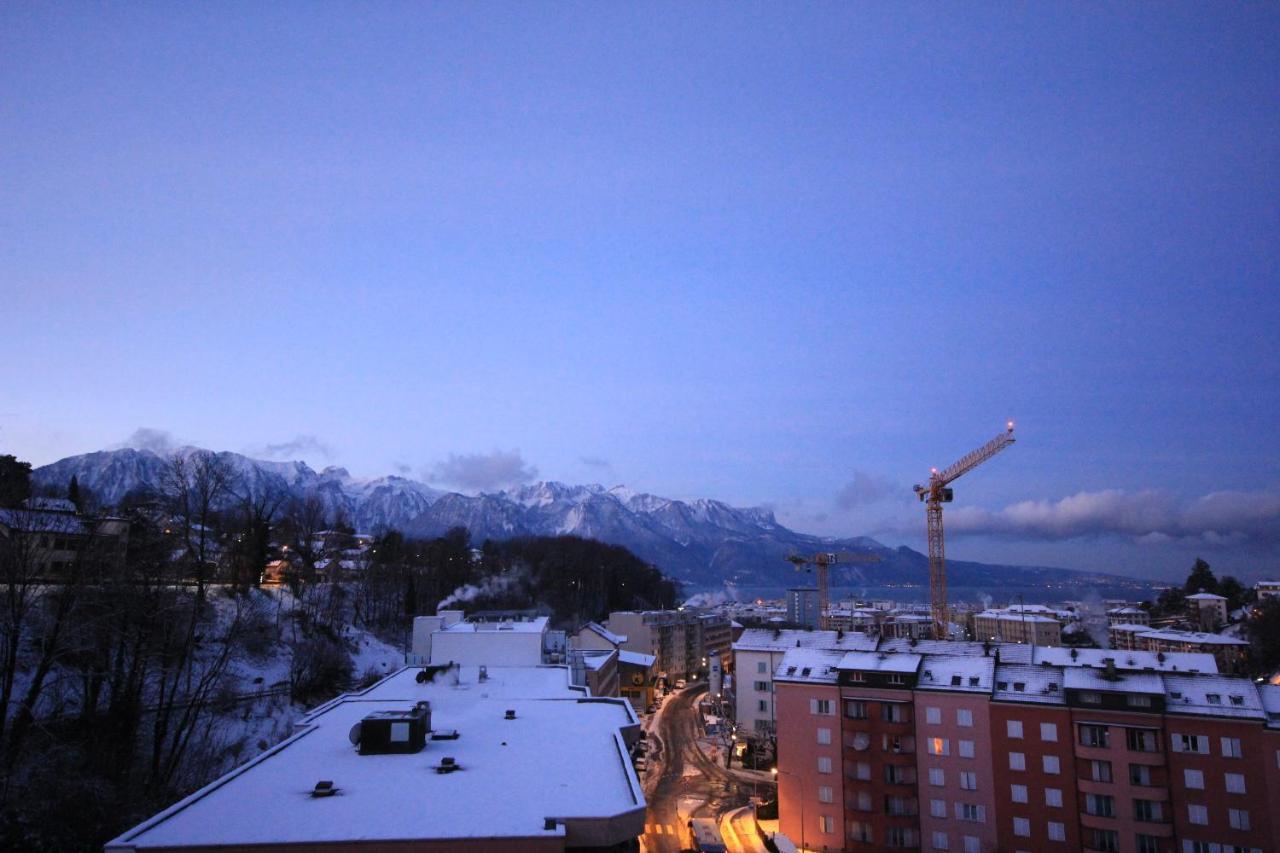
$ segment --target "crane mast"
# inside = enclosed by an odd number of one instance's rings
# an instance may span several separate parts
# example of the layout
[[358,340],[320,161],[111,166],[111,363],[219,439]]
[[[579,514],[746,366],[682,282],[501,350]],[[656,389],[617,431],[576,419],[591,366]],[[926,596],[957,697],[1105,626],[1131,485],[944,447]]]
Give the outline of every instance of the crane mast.
[[942,504],[953,500],[953,490],[948,486],[951,482],[975,468],[1015,442],[1013,434],[1014,424],[1010,421],[1003,432],[982,446],[967,454],[942,471],[933,469],[927,486],[916,485],[913,490],[926,506],[931,599],[931,610],[934,638],[947,639],[949,621],[942,509]]
[[808,566],[816,567],[818,595],[818,610],[819,628],[825,629],[828,621],[827,612],[829,608],[829,567],[835,563],[864,563],[881,562],[881,556],[874,554],[868,554],[844,552],[822,552],[809,557],[794,555],[787,558],[799,571]]

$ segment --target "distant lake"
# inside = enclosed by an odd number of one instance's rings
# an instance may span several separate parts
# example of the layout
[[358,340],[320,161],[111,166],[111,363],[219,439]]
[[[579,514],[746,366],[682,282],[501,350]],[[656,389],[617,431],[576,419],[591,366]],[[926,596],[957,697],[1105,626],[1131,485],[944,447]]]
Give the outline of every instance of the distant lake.
[[[1155,596],[1154,587],[1137,581],[1112,585],[1074,582],[1051,585],[980,587],[948,586],[948,598],[951,603],[991,604],[1000,606],[1018,602],[1019,595],[1028,603],[1046,603],[1070,600],[1109,599],[1114,598],[1134,601],[1153,600]],[[832,587],[830,593],[833,603],[848,598],[868,600],[890,600],[905,603],[926,603],[931,599],[928,586],[866,586],[862,587]],[[785,597],[787,587],[743,587],[736,587],[738,600],[749,601],[757,598],[776,599]]]

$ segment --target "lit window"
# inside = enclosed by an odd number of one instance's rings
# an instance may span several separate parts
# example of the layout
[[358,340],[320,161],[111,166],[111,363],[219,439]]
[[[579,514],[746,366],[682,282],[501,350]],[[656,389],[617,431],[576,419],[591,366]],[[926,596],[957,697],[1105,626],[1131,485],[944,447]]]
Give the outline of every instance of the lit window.
[[941,756],[946,756],[950,754],[949,749],[949,739],[936,737],[928,739],[928,750],[929,754]]

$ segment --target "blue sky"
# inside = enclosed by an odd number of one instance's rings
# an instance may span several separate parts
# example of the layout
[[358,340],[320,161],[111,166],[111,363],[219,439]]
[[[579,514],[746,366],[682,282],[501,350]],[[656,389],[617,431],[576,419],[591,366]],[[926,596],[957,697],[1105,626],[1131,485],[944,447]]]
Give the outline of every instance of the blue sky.
[[397,471],[481,489],[528,477],[626,484],[660,494],[770,504],[793,528],[922,546],[924,518],[908,487],[1017,419],[1019,444],[958,484],[949,554],[1149,574],[1182,573],[1197,553],[1243,576],[1280,571],[1277,326],[1280,321],[1280,11],[1265,4],[807,4],[31,4],[0,6],[0,449],[38,463],[121,443],[143,426],[182,442],[344,465],[359,475]]

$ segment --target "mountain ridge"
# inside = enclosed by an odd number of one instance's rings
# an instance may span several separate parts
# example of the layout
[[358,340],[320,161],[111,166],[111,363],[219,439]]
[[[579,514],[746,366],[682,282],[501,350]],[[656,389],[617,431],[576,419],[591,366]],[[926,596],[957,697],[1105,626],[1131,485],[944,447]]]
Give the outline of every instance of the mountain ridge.
[[[765,507],[736,507],[715,499],[678,500],[636,491],[624,486],[580,485],[543,481],[472,495],[436,489],[426,483],[395,475],[367,478],[352,477],[345,468],[331,465],[317,472],[304,462],[257,460],[228,450],[214,453],[235,473],[240,495],[274,490],[294,499],[318,498],[332,518],[342,517],[363,533],[396,528],[408,536],[434,537],[460,525],[467,528],[475,542],[521,536],[574,535],[624,546],[694,591],[732,586],[776,590],[803,581],[786,560],[787,556],[836,550],[878,555],[882,562],[871,564],[838,564],[832,568],[832,587],[928,586],[927,557],[907,547],[892,548],[868,537],[825,537],[789,530]],[[80,486],[107,507],[117,505],[131,493],[160,492],[169,458],[147,449],[122,448],[68,457],[33,470],[33,485],[47,492],[65,488],[74,474]],[[1064,580],[1108,588],[1145,584],[1113,575],[1036,566],[1003,566],[955,560],[948,561],[948,582],[955,587],[1062,587]],[[174,452],[183,457],[214,452],[186,446]]]

